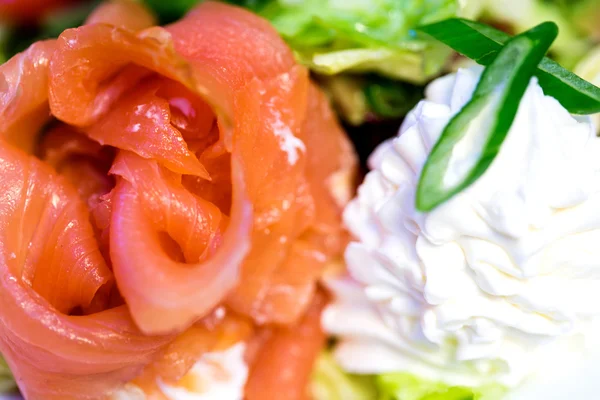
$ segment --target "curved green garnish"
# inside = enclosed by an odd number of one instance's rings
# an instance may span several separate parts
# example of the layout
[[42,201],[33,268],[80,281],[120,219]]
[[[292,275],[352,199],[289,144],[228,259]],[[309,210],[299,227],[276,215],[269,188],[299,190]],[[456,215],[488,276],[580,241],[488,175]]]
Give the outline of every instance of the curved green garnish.
[[[489,65],[511,36],[503,32],[484,24],[459,18],[455,18],[419,27],[418,30],[424,32],[442,42],[458,52],[474,60],[481,65]],[[539,64],[535,73],[545,94],[556,98],[571,114],[590,114],[600,112],[600,88],[590,83],[545,56]]]
[[469,186],[486,171],[499,151],[516,115],[520,101],[539,63],[558,34],[558,27],[553,22],[546,22],[510,39],[484,71],[470,101],[450,120],[433,149],[423,169],[417,189],[416,198],[416,207],[422,211],[429,211]]

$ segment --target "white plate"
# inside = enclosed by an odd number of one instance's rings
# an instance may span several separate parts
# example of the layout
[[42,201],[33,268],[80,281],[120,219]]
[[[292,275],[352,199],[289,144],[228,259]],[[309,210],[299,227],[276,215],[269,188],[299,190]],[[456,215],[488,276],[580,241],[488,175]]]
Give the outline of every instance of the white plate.
[[568,360],[562,360],[560,364],[551,366],[542,374],[516,391],[507,396],[506,400],[592,400],[600,399],[600,354],[585,360],[578,359]]

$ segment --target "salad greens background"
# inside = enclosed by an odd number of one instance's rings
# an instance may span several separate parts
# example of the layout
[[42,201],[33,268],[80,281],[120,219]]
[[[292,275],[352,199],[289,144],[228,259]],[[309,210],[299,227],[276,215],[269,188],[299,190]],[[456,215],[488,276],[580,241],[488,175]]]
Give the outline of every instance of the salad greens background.
[[443,383],[429,380],[405,373],[383,374],[375,376],[364,376],[347,374],[338,367],[330,353],[324,352],[316,363],[310,390],[314,400],[500,400],[505,393],[505,389],[499,385],[488,385],[476,388],[471,388],[455,386],[449,386]]

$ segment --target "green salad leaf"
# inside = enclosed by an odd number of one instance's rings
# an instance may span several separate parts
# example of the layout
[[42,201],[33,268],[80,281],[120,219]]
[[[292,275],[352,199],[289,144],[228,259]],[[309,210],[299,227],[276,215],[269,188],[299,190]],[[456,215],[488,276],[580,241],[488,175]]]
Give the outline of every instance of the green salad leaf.
[[600,85],[600,46],[597,46],[583,59],[579,62],[574,71],[580,76],[593,84]]
[[380,394],[377,400],[500,400],[507,390],[499,384],[492,384],[475,388],[455,386],[450,386],[444,383],[428,380],[406,373],[393,373],[389,374],[381,374],[376,377],[376,383]]
[[4,393],[11,392],[16,390],[16,383],[8,366],[2,356],[0,354],[0,393]]
[[320,86],[327,94],[337,113],[350,125],[357,126],[367,122],[375,122],[400,118],[416,105],[423,97],[424,87],[372,74],[358,75],[354,74],[340,74],[332,76],[319,76],[315,77]]
[[65,8],[59,9],[47,14],[41,19],[39,37],[42,38],[49,38],[58,37],[64,30],[82,25],[91,13],[102,1],[100,0],[89,0]]
[[145,4],[155,11],[162,23],[169,23],[175,21],[183,16],[188,11],[201,1],[199,0],[143,0]]
[[417,38],[412,31],[416,26],[464,14],[467,10],[464,1],[450,0],[350,0],[346,1],[332,0],[305,0],[301,1],[285,0],[258,1],[254,0],[237,0],[236,3],[251,9],[270,21],[295,51],[299,60],[318,73],[332,75],[344,72],[375,72],[382,75],[411,82],[421,83],[439,72],[450,53],[446,49],[426,39]]
[[9,58],[8,51],[8,43],[10,39],[10,30],[9,26],[0,22],[0,64],[4,63]]
[[44,15],[35,25],[21,26],[13,26],[0,23],[0,64],[14,55],[26,49],[34,42],[41,40],[58,37],[64,30],[82,25],[91,12],[100,4],[102,0],[88,0],[80,3],[76,3],[65,7],[56,9]]
[[[420,27],[418,29],[441,41],[460,53],[483,65],[490,64],[502,47],[512,36],[484,24],[463,19],[449,19],[440,22]],[[545,56],[540,63],[535,73],[545,94],[555,98],[570,112],[576,114],[587,114],[600,112],[600,89]]]
[[329,352],[323,352],[317,361],[314,369],[310,389],[313,400],[376,400],[378,396],[373,377],[369,376],[351,375],[346,373],[338,366]]
[[558,0],[562,10],[581,32],[584,35],[596,41],[600,41],[600,24],[597,23],[600,19],[600,2],[597,0]]
[[357,375],[344,372],[336,362],[329,351],[324,351],[316,362],[310,387],[310,394],[314,400],[500,400],[506,392],[506,388],[499,384],[488,384],[476,387],[451,386],[442,382],[427,379],[403,372],[374,375]]
[[546,22],[508,40],[484,71],[470,101],[447,124],[425,163],[417,188],[416,201],[417,208],[422,211],[429,211],[474,183],[487,169],[492,163],[509,131],[518,109],[520,102],[537,67],[558,34],[558,27],[553,22]]
[[372,77],[365,86],[364,92],[371,111],[375,114],[384,118],[398,118],[409,112],[423,97],[423,88],[406,83],[378,77]]
[[[558,25],[560,33],[550,49],[553,59],[569,69],[573,68],[576,63],[589,49],[591,45],[588,33],[581,29],[583,20],[581,14],[577,15],[573,13],[575,9],[587,4],[585,8],[586,13],[590,13],[593,2],[598,7],[600,2],[595,0],[482,0],[483,6],[481,12],[481,18],[486,22],[496,23],[508,29],[509,32],[520,32],[546,21],[554,22]],[[597,27],[597,20],[593,20]]]

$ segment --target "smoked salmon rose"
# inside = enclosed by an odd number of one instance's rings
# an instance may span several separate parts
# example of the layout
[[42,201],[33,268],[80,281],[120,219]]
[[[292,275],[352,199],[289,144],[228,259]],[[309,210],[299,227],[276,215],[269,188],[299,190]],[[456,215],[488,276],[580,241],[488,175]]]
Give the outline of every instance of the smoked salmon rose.
[[[311,366],[326,338],[317,322],[326,299],[316,286],[324,265],[340,255],[346,239],[341,223],[341,210],[351,195],[355,155],[321,91],[310,81],[307,69],[297,64],[291,51],[266,21],[242,9],[218,3],[205,2],[180,21],[165,27],[154,26],[153,16],[138,3],[121,1],[102,4],[82,27],[63,32],[58,39],[36,43],[0,67],[0,305],[0,349],[26,399],[102,399],[133,385],[151,398],[162,398],[162,384],[177,384],[203,355],[244,341],[249,368],[248,399],[265,399],[276,393],[296,393],[302,399]],[[288,377],[278,381],[278,372]]]

